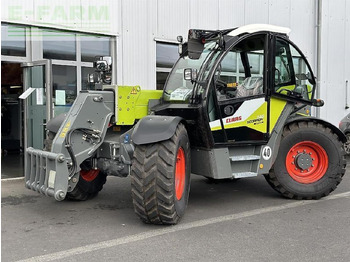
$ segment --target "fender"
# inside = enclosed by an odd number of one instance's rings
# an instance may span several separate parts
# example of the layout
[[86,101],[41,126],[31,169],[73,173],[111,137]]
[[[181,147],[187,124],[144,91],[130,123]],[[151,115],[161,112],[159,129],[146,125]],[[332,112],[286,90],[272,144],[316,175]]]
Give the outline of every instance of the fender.
[[47,122],[46,129],[56,134],[64,121],[67,115],[66,113],[63,113],[53,118]]
[[134,144],[139,145],[154,143],[166,140],[171,138],[174,134],[177,126],[182,119],[183,118],[177,117],[169,116],[149,115],[144,117],[136,124],[132,133],[131,138]]
[[288,119],[285,125],[287,125],[294,122],[305,121],[312,121],[320,123],[329,128],[338,136],[341,142],[345,143],[347,140],[347,139],[343,132],[331,123],[319,118],[313,117],[295,117]]

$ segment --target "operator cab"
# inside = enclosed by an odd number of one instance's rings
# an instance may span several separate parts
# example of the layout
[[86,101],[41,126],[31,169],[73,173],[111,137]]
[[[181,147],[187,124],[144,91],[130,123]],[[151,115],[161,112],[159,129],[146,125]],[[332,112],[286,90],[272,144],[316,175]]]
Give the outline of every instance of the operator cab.
[[[154,108],[155,114],[163,115],[175,115],[183,117],[186,121],[189,134],[192,139],[194,147],[211,148],[219,146],[247,144],[263,144],[267,142],[286,103],[294,103],[297,110],[314,103],[315,79],[308,62],[303,54],[288,38],[290,29],[268,25],[251,25],[233,29],[213,31],[189,30],[188,43],[182,43],[182,36],[179,49],[180,57],[170,73],[165,86],[161,105]],[[304,110],[305,114],[309,114],[309,110]]]

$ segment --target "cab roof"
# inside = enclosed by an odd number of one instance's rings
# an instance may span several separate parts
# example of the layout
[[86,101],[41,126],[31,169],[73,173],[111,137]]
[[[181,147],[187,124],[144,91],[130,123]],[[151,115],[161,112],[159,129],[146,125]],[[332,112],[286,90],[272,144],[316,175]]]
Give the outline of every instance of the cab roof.
[[226,35],[231,36],[236,36],[247,33],[253,33],[263,31],[273,32],[277,33],[286,34],[288,37],[292,29],[289,28],[272,25],[264,24],[252,24],[248,25],[242,26],[232,30],[231,32]]

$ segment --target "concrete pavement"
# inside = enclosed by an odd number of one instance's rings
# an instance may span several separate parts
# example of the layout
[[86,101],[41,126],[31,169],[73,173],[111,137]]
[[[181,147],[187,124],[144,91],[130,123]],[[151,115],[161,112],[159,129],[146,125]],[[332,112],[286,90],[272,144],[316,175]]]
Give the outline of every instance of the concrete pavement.
[[337,190],[328,197],[317,201],[297,201],[284,199],[267,184],[263,177],[245,179],[210,184],[205,178],[192,176],[191,190],[189,203],[185,216],[178,225],[169,227],[148,225],[143,224],[133,212],[130,191],[130,180],[126,178],[109,177],[104,189],[96,198],[85,202],[76,202],[70,201],[58,202],[25,189],[22,180],[2,182],[2,261],[143,261],[147,260],[160,261],[348,261],[350,256],[350,181],[349,168]]

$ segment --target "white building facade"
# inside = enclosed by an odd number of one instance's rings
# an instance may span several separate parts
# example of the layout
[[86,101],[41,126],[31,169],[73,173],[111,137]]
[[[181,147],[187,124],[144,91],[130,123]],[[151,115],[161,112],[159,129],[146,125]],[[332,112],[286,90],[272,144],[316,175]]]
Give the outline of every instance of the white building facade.
[[[119,85],[139,85],[144,89],[159,89],[163,86],[168,73],[177,56],[176,36],[181,35],[186,39],[189,28],[204,29],[226,29],[254,23],[271,24],[291,28],[290,39],[299,46],[308,59],[318,79],[319,89],[318,96],[325,101],[325,106],[312,112],[336,125],[349,112],[350,96],[349,84],[350,76],[350,0],[175,0],[63,0],[59,1],[47,0],[1,0],[2,39],[2,71],[6,70],[6,64],[27,63],[48,59],[52,62],[52,79],[54,91],[64,86],[69,86],[63,105],[68,107],[78,92],[86,87],[86,75],[92,71],[92,63],[94,55],[112,55],[114,63],[113,83]],[[54,113],[60,113],[59,105]],[[59,93],[52,92],[53,97]]]

